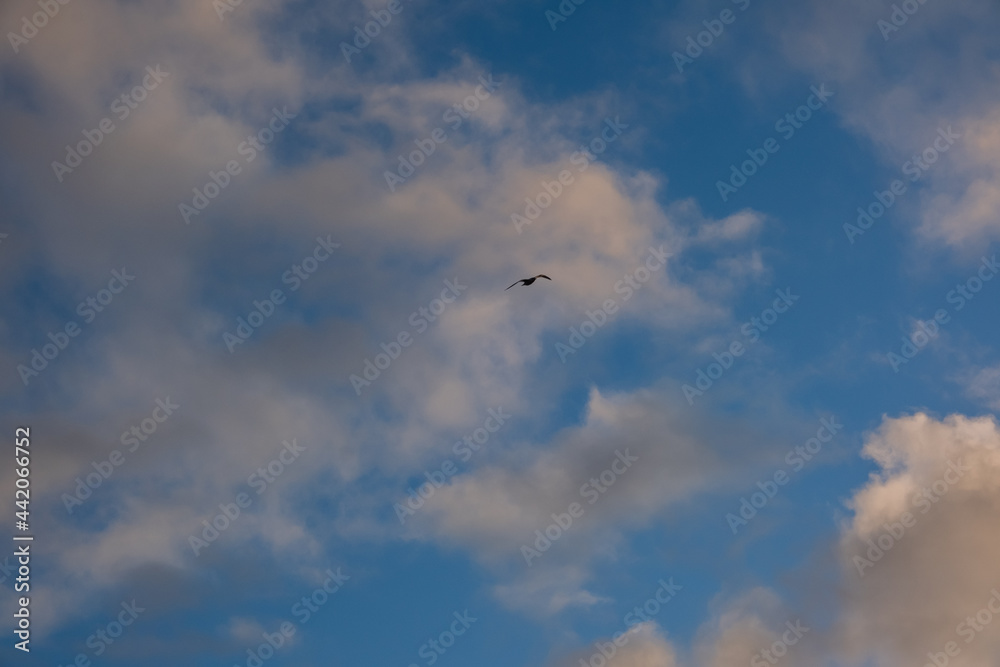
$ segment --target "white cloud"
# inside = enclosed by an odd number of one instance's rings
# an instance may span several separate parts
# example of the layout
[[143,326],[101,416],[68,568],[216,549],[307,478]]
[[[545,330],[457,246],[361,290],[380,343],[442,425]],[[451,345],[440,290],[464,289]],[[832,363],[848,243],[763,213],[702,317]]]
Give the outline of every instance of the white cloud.
[[586,665],[593,657],[591,664],[600,664],[603,655],[612,654],[611,659],[605,661],[618,667],[680,667],[675,648],[672,642],[665,637],[663,632],[654,621],[640,623],[630,628],[626,635],[619,639],[620,647],[611,642],[611,638],[602,638],[597,640],[604,648],[604,654],[594,645],[569,657],[558,659],[551,663],[554,667],[576,667],[582,659]]
[[[1000,73],[989,57],[1000,17],[989,0],[963,0],[946,3],[925,3],[886,41],[876,22],[888,19],[893,9],[856,0],[834,4],[818,1],[775,10],[766,24],[780,48],[782,61],[830,85],[836,94],[830,105],[845,125],[868,138],[891,172],[888,178],[859,193],[859,205],[875,187],[884,189],[892,178],[903,178],[911,190],[920,190],[919,196],[908,191],[893,213],[903,220],[901,227],[918,231],[918,240],[933,243],[941,239],[958,250],[972,250],[995,238],[1000,229],[990,211],[996,209],[1000,178],[994,146],[1000,101],[996,84]],[[950,125],[964,136],[913,184],[894,170],[932,144],[937,130]],[[962,48],[953,49],[947,36],[957,30],[963,33]],[[752,77],[746,83],[752,92],[758,85]]]
[[[1000,429],[992,418],[969,418],[955,414],[939,422],[922,413],[885,421],[868,440],[863,452],[881,467],[866,486],[853,496],[854,519],[845,528],[840,547],[845,593],[841,622],[842,645],[850,660],[877,659],[880,664],[920,664],[928,652],[940,652],[949,641],[957,642],[965,665],[990,665],[1000,647],[1000,625],[992,625],[967,640],[959,625],[986,605],[997,583],[995,563],[1000,556],[1000,540],[993,528],[1000,501]],[[902,519],[904,510],[912,513],[916,524],[906,529],[878,561],[859,576],[854,558],[868,553],[867,539],[877,540]]]

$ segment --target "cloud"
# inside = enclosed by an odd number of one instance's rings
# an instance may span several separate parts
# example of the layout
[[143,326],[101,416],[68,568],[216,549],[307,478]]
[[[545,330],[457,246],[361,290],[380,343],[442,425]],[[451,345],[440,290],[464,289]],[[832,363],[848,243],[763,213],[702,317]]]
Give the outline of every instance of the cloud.
[[[655,520],[666,509],[718,488],[754,454],[721,449],[709,441],[689,415],[669,408],[670,402],[660,391],[651,390],[605,395],[592,387],[583,424],[563,429],[547,443],[524,443],[440,487],[406,523],[404,532],[412,539],[430,540],[465,550],[501,578],[495,590],[503,603],[533,614],[550,614],[572,604],[589,606],[599,599],[586,589],[591,569],[597,562],[616,561],[627,551],[626,536]],[[573,503],[577,504],[577,516],[571,517]]]
[[968,381],[965,394],[978,401],[992,410],[1000,410],[1000,366],[980,368]]
[[[773,8],[765,24],[779,49],[774,57],[817,80],[830,84],[836,95],[831,105],[845,126],[867,138],[889,169],[888,179],[858,193],[859,203],[874,188],[884,189],[892,178],[901,178],[920,195],[908,194],[894,213],[903,220],[901,227],[916,232],[916,240],[932,243],[940,240],[963,252],[973,250],[996,238],[1000,228],[990,211],[996,209],[1000,180],[995,147],[1000,103],[996,83],[1000,74],[988,55],[1000,20],[989,0],[962,0],[945,4],[922,3],[900,28],[884,37],[878,21],[888,22],[894,8],[854,0],[834,5],[819,0],[790,8]],[[952,126],[963,137],[913,184],[896,169],[931,145],[938,129]],[[965,37],[961,50],[949,48],[947,36],[960,29]],[[745,85],[751,93],[760,86],[756,76],[745,75]]]
[[[680,667],[675,648],[654,621],[640,623],[632,627],[620,641],[625,643],[620,647],[616,646],[607,638],[598,639],[598,643],[603,645],[607,653],[614,651],[613,656],[607,663],[620,667]],[[575,667],[582,660],[586,665],[593,655],[597,655],[590,664],[600,664],[601,654],[595,643],[589,650],[576,653],[571,657],[561,658],[550,663],[551,667]]]
[[956,167],[954,176],[947,181],[953,190],[936,193],[928,203],[928,210],[924,213],[921,231],[931,238],[940,238],[954,245],[982,245],[985,240],[995,238],[1000,227],[996,214],[1000,201],[1000,120],[1000,105],[984,116],[971,119],[963,125],[964,134],[959,151],[961,161]]
[[[673,423],[678,418],[658,406],[658,395],[651,393],[605,397],[596,389],[591,390],[586,423],[557,435],[550,446],[536,450],[522,469],[497,466],[483,466],[440,491],[424,512],[434,531],[471,547],[487,560],[511,555],[521,558],[516,546],[532,537],[533,530],[551,523],[550,513],[563,512],[574,501],[594,508],[587,511],[609,523],[638,523],[671,499],[687,498],[693,489],[698,489],[719,461]],[[617,480],[609,486],[594,485],[598,492],[581,494],[580,488],[614,465],[616,472],[605,476]],[[573,543],[601,543],[593,533],[600,530],[595,526],[574,531]],[[634,466],[615,462],[623,456],[638,457],[642,465]]]
[[[972,418],[956,414],[939,421],[921,412],[910,416],[883,419],[881,426],[867,437],[862,453],[879,467],[867,483],[845,502],[855,515],[843,524],[839,543],[832,545],[840,567],[839,594],[832,595],[825,585],[795,593],[792,600],[761,586],[736,595],[718,596],[710,605],[683,664],[711,667],[747,663],[767,649],[792,637],[796,642],[778,649],[797,661],[837,660],[837,665],[907,665],[928,663],[928,653],[960,655],[955,665],[990,666],[1000,648],[1000,624],[993,620],[1000,605],[1000,588],[995,565],[1000,555],[1000,539],[994,529],[1000,498],[1000,426],[992,417]],[[815,567],[826,568],[830,562],[822,558],[807,563],[795,580],[821,582],[828,578]],[[801,640],[786,632],[786,621],[803,630]],[[873,559],[859,573],[858,557]],[[872,543],[882,548],[882,553],[870,552]],[[908,511],[914,521],[903,518]]]
[[[776,593],[766,588],[758,587],[749,590],[734,599],[718,599],[713,602],[711,616],[699,629],[694,644],[695,663],[701,667],[723,667],[736,664],[751,664],[756,655],[781,639],[789,613]],[[787,648],[794,658],[798,653],[792,645]],[[794,637],[796,645],[800,638]]]
[[634,634],[616,657],[615,664],[624,667],[679,667],[673,645],[664,638],[654,622],[638,624],[632,631]]
[[[827,588],[826,557],[808,561],[794,579],[807,587],[787,597],[770,588],[754,587],[735,595],[718,595],[707,607],[705,618],[679,664],[708,667],[757,662],[770,664],[762,652],[793,639],[770,656],[789,660],[842,665],[922,665],[950,650],[951,663],[974,667],[991,665],[1000,648],[1000,623],[995,622],[1000,606],[1000,587],[995,566],[1000,553],[1000,539],[993,529],[1000,501],[1000,427],[992,417],[976,418],[953,415],[940,421],[921,413],[885,420],[867,439],[862,453],[878,465],[867,484],[845,501],[855,515],[844,524],[832,554],[840,565],[839,594]],[[859,575],[857,556],[874,559]],[[882,555],[869,551],[872,543],[882,547]],[[903,512],[909,512],[916,521],[905,521]]]
[[[993,417],[969,418],[957,414],[938,421],[921,412],[912,416],[886,420],[867,441],[863,452],[881,468],[849,502],[856,513],[841,535],[840,552],[844,571],[844,595],[840,630],[846,655],[852,660],[876,659],[889,664],[921,664],[929,652],[941,652],[949,641],[956,641],[966,665],[989,665],[1000,648],[1000,625],[994,624],[970,636],[961,633],[962,624],[986,605],[998,583],[995,565],[1000,554],[1000,538],[993,529],[1000,502],[1000,431]],[[869,538],[884,547],[890,540],[878,538],[901,519],[906,511],[916,519],[873,566],[859,576],[854,556],[867,554]]]

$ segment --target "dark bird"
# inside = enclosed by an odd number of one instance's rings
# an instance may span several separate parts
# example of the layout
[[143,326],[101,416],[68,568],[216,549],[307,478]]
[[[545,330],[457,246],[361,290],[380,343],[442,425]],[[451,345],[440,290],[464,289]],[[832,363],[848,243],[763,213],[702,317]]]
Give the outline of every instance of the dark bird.
[[533,277],[519,280],[514,283],[507,288],[505,288],[505,291],[516,285],[521,284],[525,286],[529,286],[533,284],[537,278],[544,278],[551,281],[551,278],[543,274],[539,274]]

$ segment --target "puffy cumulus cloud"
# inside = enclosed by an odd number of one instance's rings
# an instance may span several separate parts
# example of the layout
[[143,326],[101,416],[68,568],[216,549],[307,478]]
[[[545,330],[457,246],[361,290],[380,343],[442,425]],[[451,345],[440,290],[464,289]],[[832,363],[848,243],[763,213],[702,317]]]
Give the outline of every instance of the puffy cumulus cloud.
[[663,635],[654,622],[640,623],[629,631],[632,633],[629,640],[616,656],[614,664],[623,667],[679,667],[674,647]]
[[[921,412],[912,416],[885,419],[879,429],[868,438],[863,452],[881,468],[849,502],[856,515],[841,535],[840,554],[844,569],[844,592],[838,643],[851,661],[875,660],[878,665],[923,665],[929,653],[942,653],[949,642],[955,642],[961,655],[954,663],[976,667],[994,664],[1000,647],[1000,622],[983,625],[985,614],[977,621],[976,614],[986,607],[1000,584],[995,566],[1000,558],[1000,537],[995,529],[1000,503],[1000,430],[994,418],[975,418],[953,415],[939,421]],[[885,551],[881,557],[868,540]],[[859,562],[857,556],[870,561],[870,565]]]
[[[907,3],[918,9],[898,29],[890,20],[895,7],[903,3],[886,6],[855,0],[833,4],[817,0],[792,7],[772,8],[764,24],[778,46],[775,57],[831,87],[835,94],[830,106],[846,124],[870,140],[887,165],[887,180],[871,184],[883,190],[892,178],[901,178],[910,189],[896,208],[896,213],[918,221],[904,226],[916,230],[924,240],[941,240],[963,249],[989,241],[997,235],[997,222],[988,212],[995,209],[1000,181],[994,148],[1000,96],[996,93],[999,73],[990,55],[1000,17],[990,0],[964,0],[948,3]],[[933,145],[938,129],[950,127],[963,136],[926,169],[920,167],[920,178],[915,182],[900,172],[906,162]],[[960,50],[951,48],[945,35],[959,28],[966,37]],[[752,91],[759,87],[760,72],[771,70],[760,67],[756,76],[747,75],[746,87]]]
[[[824,640],[809,623],[793,614],[776,592],[765,587],[755,587],[736,596],[719,595],[708,604],[707,617],[695,633],[688,648],[667,639],[655,620],[642,622],[630,627],[618,640],[619,645],[608,664],[641,667],[729,667],[733,665],[751,665],[755,667],[779,664],[818,664],[822,653],[818,645]],[[550,662],[553,667],[575,667],[582,664],[600,664],[600,659],[591,657],[612,652],[611,637],[605,637]]]
[[[783,642],[783,635],[791,641],[786,646],[789,658],[784,658],[785,652],[775,657],[789,660],[802,657],[801,648],[795,649],[802,638],[789,631],[785,624],[790,619],[788,610],[778,596],[769,589],[759,587],[750,590],[733,599],[718,598],[710,604],[710,618],[699,628],[693,647],[694,662],[700,667],[723,667],[740,664],[752,664],[762,651],[768,649],[777,642]],[[808,628],[808,624],[800,623],[802,627]],[[801,628],[799,634],[805,636]]]
[[[605,645],[605,649],[609,652],[614,648],[615,652],[613,658],[607,663],[620,667],[681,667],[674,644],[665,637],[663,632],[654,621],[637,623],[620,639],[621,647],[606,647],[611,638],[603,638],[597,641]],[[549,663],[550,667],[577,667],[582,659],[585,665],[593,655],[601,656],[596,644],[587,651],[576,651],[572,657],[561,657]],[[593,664],[600,662],[596,658]]]

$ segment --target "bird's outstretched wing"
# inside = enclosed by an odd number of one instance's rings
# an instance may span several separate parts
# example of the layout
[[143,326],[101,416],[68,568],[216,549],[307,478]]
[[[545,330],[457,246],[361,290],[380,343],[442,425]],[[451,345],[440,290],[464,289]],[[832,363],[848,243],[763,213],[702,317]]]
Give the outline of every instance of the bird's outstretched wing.
[[552,279],[546,275],[542,274],[540,274],[535,277],[537,278],[543,278],[547,279],[551,281]]
[[518,280],[507,288],[505,288],[505,291],[518,284],[519,283],[523,282],[523,280]]

